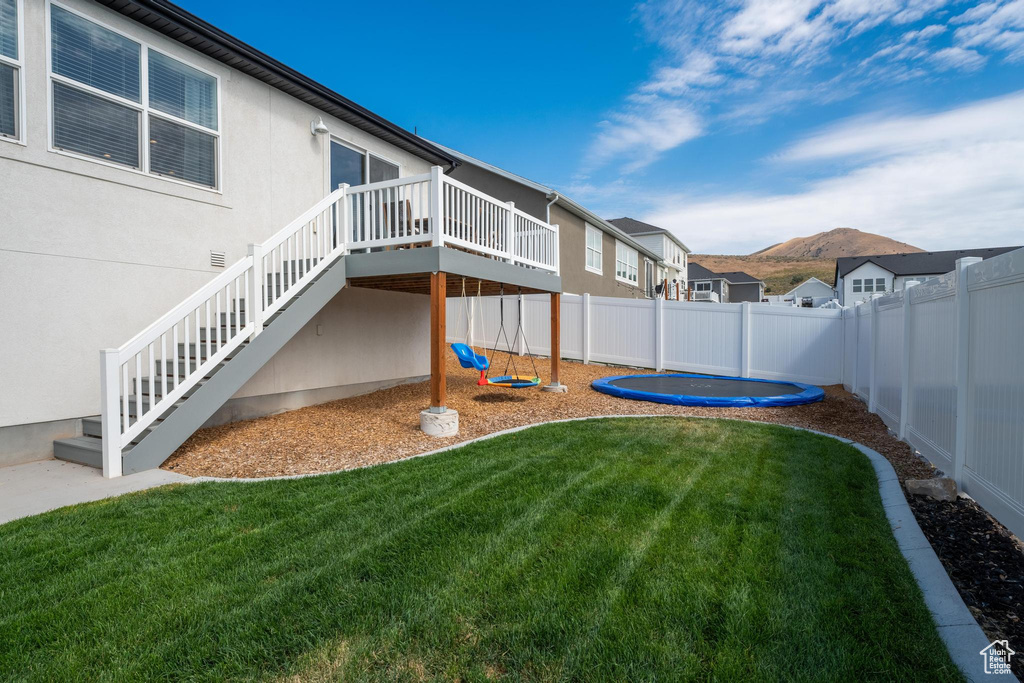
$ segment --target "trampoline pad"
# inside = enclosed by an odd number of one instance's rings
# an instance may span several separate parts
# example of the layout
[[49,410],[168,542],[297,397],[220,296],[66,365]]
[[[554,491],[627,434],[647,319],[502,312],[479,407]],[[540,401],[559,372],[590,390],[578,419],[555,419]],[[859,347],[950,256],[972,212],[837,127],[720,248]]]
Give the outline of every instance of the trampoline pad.
[[821,388],[812,385],[790,382],[734,377],[725,377],[685,374],[649,374],[643,375],[605,377],[594,381],[591,387],[600,392],[623,398],[679,405],[734,407],[754,406],[761,407],[799,405],[822,400],[825,394]]

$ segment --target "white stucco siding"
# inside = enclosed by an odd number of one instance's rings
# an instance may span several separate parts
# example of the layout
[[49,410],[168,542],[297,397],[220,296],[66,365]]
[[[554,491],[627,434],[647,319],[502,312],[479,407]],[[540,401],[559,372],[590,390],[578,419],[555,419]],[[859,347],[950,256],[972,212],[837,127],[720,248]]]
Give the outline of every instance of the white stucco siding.
[[[0,426],[46,421],[97,414],[99,406],[98,350],[121,345],[220,271],[210,265],[210,250],[225,251],[228,265],[245,256],[248,244],[265,240],[325,194],[329,183],[329,140],[310,135],[309,122],[320,115],[337,138],[398,163],[402,176],[428,172],[429,163],[309,106],[276,89],[195,52],[91,1],[69,0],[61,4],[219,77],[221,166],[217,192],[50,151],[46,9],[43,0],[24,1],[25,145],[0,142],[0,279],[7,297],[0,334],[0,373],[5,389],[0,395]],[[276,386],[282,391],[303,389],[304,376],[292,374],[293,387],[286,374]],[[391,340],[396,344],[409,336],[396,333]],[[392,356],[412,354],[406,348]]]

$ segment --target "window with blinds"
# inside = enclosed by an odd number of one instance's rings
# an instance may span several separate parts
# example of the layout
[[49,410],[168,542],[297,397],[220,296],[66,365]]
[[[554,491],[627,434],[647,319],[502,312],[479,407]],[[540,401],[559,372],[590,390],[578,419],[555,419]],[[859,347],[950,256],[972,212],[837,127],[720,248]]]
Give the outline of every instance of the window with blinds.
[[19,140],[21,136],[20,108],[22,67],[19,40],[19,0],[0,0],[0,138]]
[[51,7],[51,32],[52,144],[54,148],[157,175],[212,188],[218,187],[219,120],[217,78],[53,3]]

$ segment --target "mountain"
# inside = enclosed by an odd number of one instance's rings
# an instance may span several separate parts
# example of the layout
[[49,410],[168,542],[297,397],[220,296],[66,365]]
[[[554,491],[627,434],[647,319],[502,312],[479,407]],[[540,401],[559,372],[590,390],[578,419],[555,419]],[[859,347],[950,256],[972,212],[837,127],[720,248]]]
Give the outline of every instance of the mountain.
[[807,237],[795,238],[772,246],[751,255],[796,258],[833,259],[846,256],[875,255],[899,253],[922,252],[920,248],[880,235],[864,232],[851,228],[838,228]]
[[807,237],[796,238],[776,244],[749,255],[692,255],[689,260],[716,272],[744,271],[765,281],[767,294],[784,294],[801,282],[811,277],[815,277],[829,284],[834,284],[835,259],[842,256],[919,252],[923,249],[879,235],[848,228],[838,228]]

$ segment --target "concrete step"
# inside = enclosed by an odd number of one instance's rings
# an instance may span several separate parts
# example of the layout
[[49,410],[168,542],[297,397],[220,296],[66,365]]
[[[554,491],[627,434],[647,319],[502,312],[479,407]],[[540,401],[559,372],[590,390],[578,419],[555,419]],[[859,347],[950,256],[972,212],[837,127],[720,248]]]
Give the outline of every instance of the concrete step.
[[54,441],[54,456],[58,459],[102,469],[102,439],[89,436],[83,436],[57,440]]

